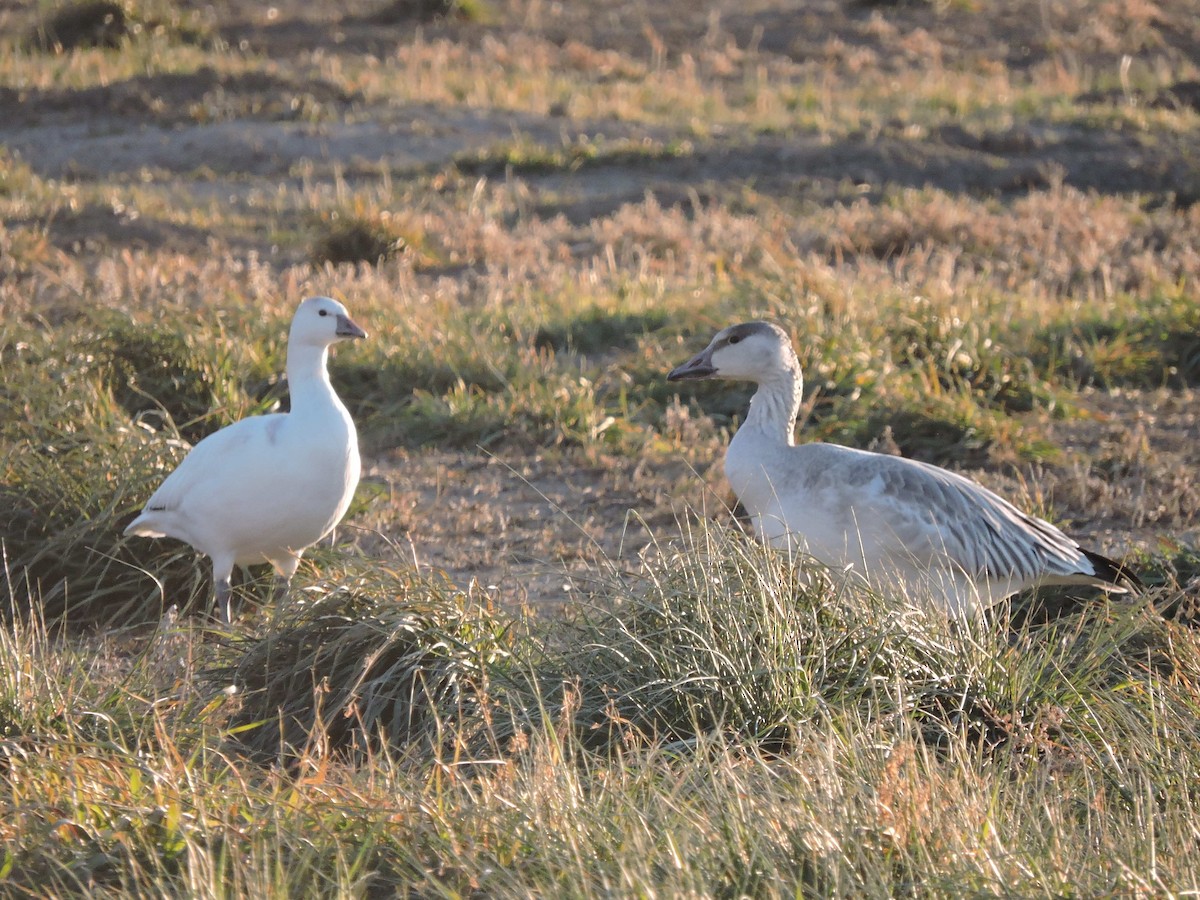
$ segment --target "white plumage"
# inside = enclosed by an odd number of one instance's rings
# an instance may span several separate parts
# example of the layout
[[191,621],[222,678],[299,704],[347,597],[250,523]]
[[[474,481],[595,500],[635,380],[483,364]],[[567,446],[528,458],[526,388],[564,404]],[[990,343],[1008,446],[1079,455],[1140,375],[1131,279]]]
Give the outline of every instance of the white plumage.
[[305,550],[330,532],[343,517],[351,501],[361,472],[355,425],[330,383],[326,365],[330,345],[342,340],[367,337],[364,331],[352,321],[343,305],[324,296],[304,299],[293,316],[286,357],[291,412],[251,417],[229,425],[198,442],[148,501],[142,513],[124,530],[127,535],[180,538],[211,559],[217,607],[224,622],[230,621],[230,579],[234,566],[269,562],[277,572],[281,591],[286,589]]
[[794,427],[801,400],[801,369],[787,334],[773,323],[755,322],[725,328],[702,352],[667,375],[669,380],[716,378],[753,381],[758,385],[746,419],[730,442],[725,461],[726,476],[762,540],[773,545],[806,553],[829,567],[853,571],[879,590],[898,590],[910,598],[929,598],[955,615],[972,615],[1019,591],[1041,584],[1090,584],[1123,593],[1122,581],[1138,587],[1137,578],[1120,564],[1085,549],[1048,522],[1026,514],[978,483],[942,468],[912,460],[823,443],[794,445]]

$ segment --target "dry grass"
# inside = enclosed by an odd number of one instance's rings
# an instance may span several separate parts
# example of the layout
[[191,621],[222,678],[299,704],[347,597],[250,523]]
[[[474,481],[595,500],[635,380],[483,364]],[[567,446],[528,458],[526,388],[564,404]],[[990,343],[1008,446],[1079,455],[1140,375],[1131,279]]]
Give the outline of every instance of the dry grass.
[[[620,2],[603,16],[583,3],[497,2],[413,26],[399,3],[186,5],[152,0],[123,4],[123,32],[92,47],[41,39],[62,5],[0,8],[0,526],[9,614],[0,635],[0,890],[13,895],[195,895],[796,896],[1163,894],[1196,891],[1197,600],[1200,223],[1195,2],[1072,4],[806,4],[803,13],[768,0],[708,7]],[[1114,555],[1130,554],[1156,591],[1133,605],[1059,596],[1023,599],[975,632],[820,579],[809,585],[732,529],[718,460],[749,394],[720,384],[679,393],[663,376],[731,320],[776,319],[792,332],[807,376],[804,439],[835,439],[961,468]],[[122,542],[119,531],[190,440],[282,401],[285,326],[298,299],[317,292],[342,298],[372,339],[336,351],[331,376],[360,426],[367,475],[347,523],[303,565],[291,604],[248,612],[227,634],[207,633],[186,613],[208,601],[208,568],[178,543]]]

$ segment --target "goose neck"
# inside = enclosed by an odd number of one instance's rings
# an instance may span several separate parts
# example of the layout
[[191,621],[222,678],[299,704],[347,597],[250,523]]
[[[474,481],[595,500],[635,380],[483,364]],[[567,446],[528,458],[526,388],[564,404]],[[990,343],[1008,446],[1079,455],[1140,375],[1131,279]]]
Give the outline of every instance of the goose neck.
[[292,411],[316,404],[328,403],[330,398],[337,401],[327,371],[328,347],[302,346],[289,350],[287,365],[288,384]]
[[801,401],[801,379],[797,372],[789,370],[778,377],[759,383],[758,389],[752,399],[746,421],[740,428],[760,432],[789,446],[794,445],[794,429]]

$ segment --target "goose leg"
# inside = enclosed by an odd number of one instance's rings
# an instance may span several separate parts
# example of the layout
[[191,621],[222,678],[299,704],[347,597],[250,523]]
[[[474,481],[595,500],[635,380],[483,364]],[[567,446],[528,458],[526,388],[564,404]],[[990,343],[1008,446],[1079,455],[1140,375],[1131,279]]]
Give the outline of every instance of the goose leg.
[[290,583],[299,566],[301,558],[299,554],[290,554],[281,558],[272,560],[272,564],[276,571],[275,583],[272,598],[274,603],[278,605],[286,599],[290,587]]
[[212,562],[215,599],[215,611],[219,622],[226,625],[231,624],[232,620],[232,591],[231,580],[234,563],[233,558],[227,558],[223,557],[213,557]]
[[216,611],[220,622],[227,625],[232,623],[231,597],[232,591],[230,581],[228,577],[216,581],[215,588],[215,601]]

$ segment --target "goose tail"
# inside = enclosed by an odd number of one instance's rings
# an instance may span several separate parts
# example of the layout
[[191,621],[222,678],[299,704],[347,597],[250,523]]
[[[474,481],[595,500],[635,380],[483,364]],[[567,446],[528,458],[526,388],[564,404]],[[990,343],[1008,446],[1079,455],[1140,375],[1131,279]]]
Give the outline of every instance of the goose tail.
[[1127,590],[1131,588],[1139,592],[1145,590],[1145,585],[1136,574],[1126,565],[1094,552],[1084,549],[1083,553],[1093,567],[1095,577],[1119,588]]
[[166,537],[167,533],[159,522],[152,516],[151,511],[142,511],[139,516],[127,525],[123,532],[124,536],[138,536],[152,538],[159,538]]

